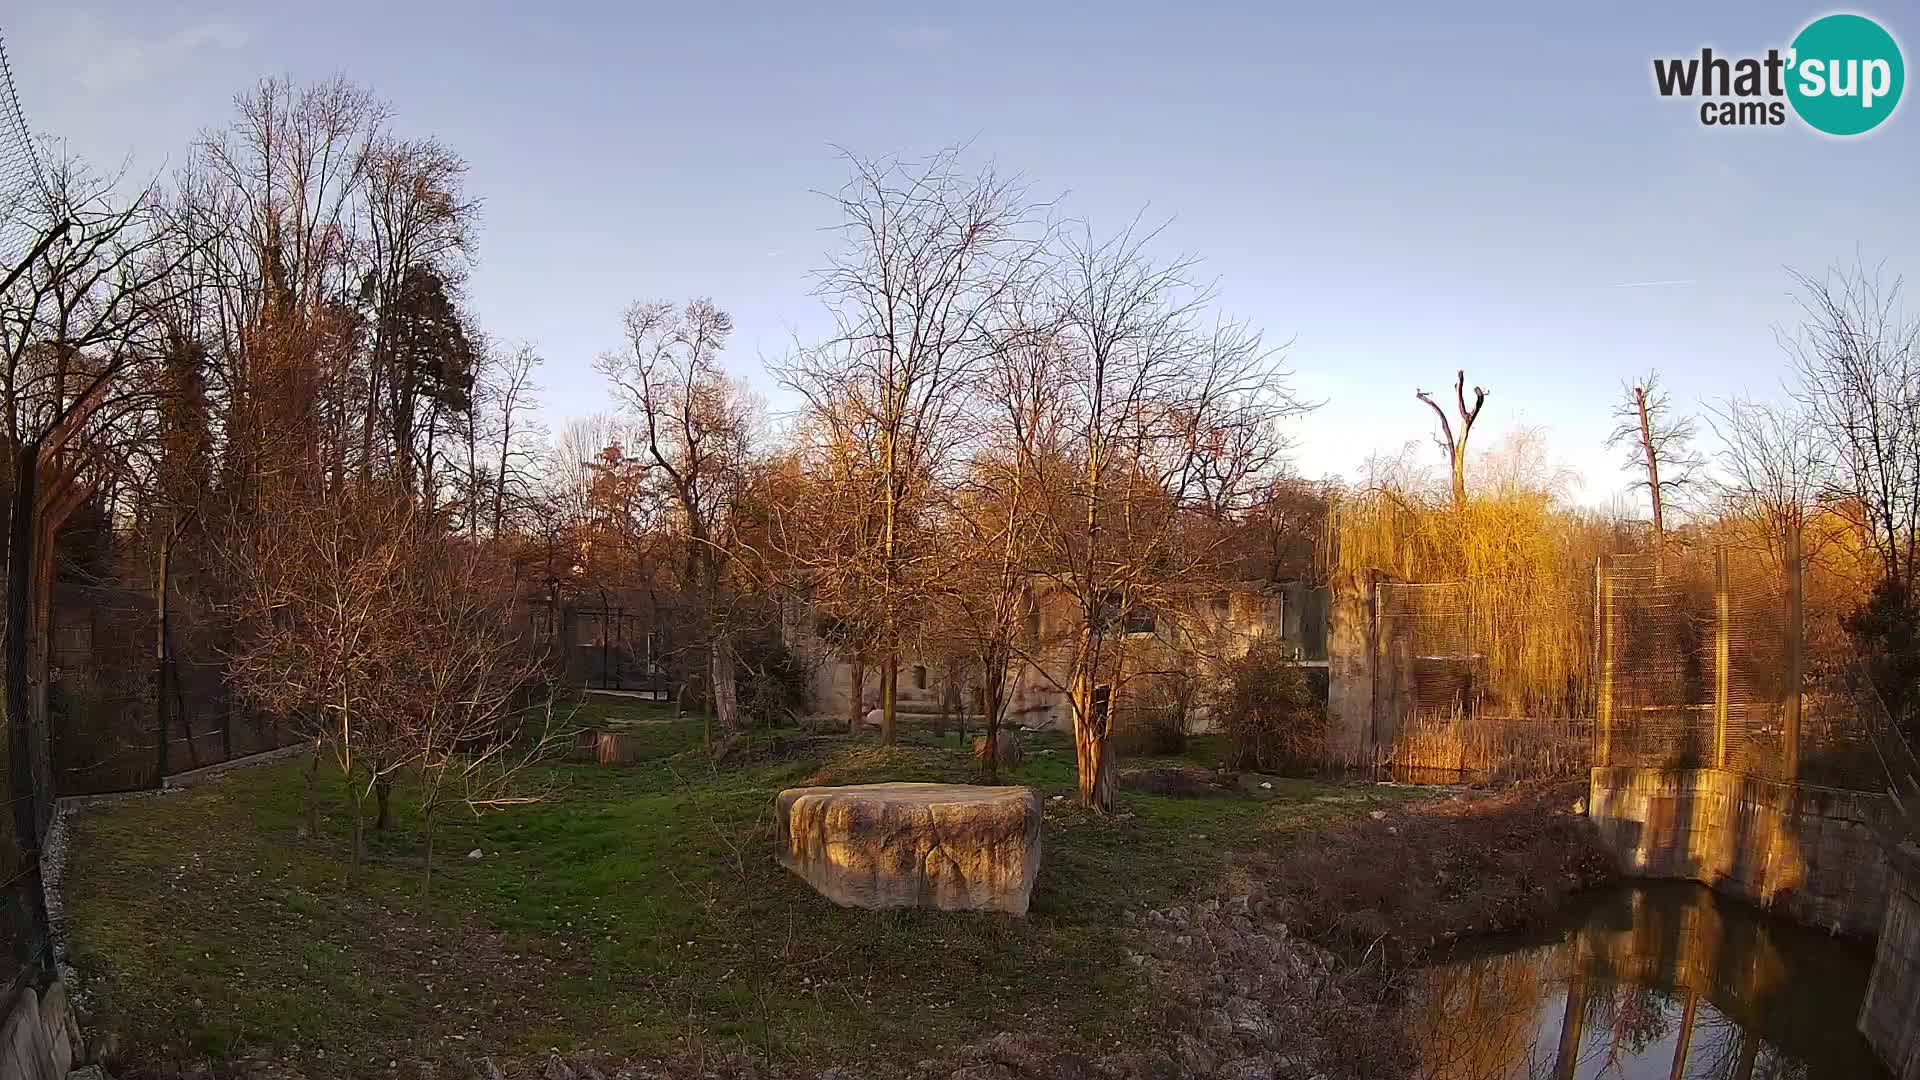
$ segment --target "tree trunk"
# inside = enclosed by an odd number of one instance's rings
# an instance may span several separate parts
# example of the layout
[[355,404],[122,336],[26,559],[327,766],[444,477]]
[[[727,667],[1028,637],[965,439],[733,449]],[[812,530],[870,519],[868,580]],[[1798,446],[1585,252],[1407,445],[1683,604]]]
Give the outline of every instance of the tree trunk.
[[736,659],[733,641],[730,632],[716,630],[709,653],[709,676],[712,710],[724,738],[738,732],[738,703]]
[[306,777],[304,796],[306,825],[309,837],[317,838],[319,834],[317,782],[322,750],[321,741],[315,738]]
[[1108,735],[1111,706],[1109,687],[1094,685],[1090,669],[1083,667],[1073,687],[1074,730],[1079,797],[1082,805],[1104,815],[1113,811],[1112,762]]
[[424,868],[422,895],[423,899],[430,899],[434,852],[434,828],[435,820],[431,804],[422,808],[423,824],[425,835]]
[[21,867],[13,891],[16,925],[16,961],[35,986],[53,973],[51,931],[39,869],[41,840],[51,813],[51,788],[46,729],[34,721],[29,710],[28,637],[32,622],[31,572],[34,549],[38,467],[37,446],[15,446],[15,487],[11,508],[4,629],[0,636],[0,659],[4,659],[4,707],[9,729],[9,783],[14,795],[12,823]]
[[35,630],[37,540],[39,532],[37,517],[39,469],[38,446],[16,446],[14,489],[10,520],[4,629],[0,633],[0,659],[4,660],[4,710],[10,726],[10,771],[16,811],[16,840],[37,853],[39,842],[51,817],[51,768],[45,713],[34,709],[31,642]]
[[885,651],[881,671],[881,744],[893,745],[897,738],[896,710],[897,696],[898,659],[896,650],[890,641]]
[[1648,411],[1647,390],[1643,387],[1635,387],[1634,393],[1642,447],[1648,479],[1656,560],[1663,558],[1664,544],[1663,501],[1658,468],[1658,456],[1653,442]]
[[851,683],[852,702],[849,732],[857,736],[862,734],[865,713],[864,694],[866,678],[866,657],[863,651],[856,652],[852,660]]
[[349,802],[349,815],[351,823],[350,838],[351,848],[349,868],[349,881],[354,877],[362,863],[365,848],[364,843],[365,826],[364,819],[364,796],[350,773],[344,779]]
[[169,712],[171,705],[168,686],[169,664],[167,629],[169,614],[169,573],[172,545],[170,537],[163,542],[159,553],[154,593],[156,618],[155,657],[155,701],[157,734],[155,788],[161,787],[168,772],[170,731]]
[[387,831],[391,826],[391,781],[383,777],[375,782],[376,820],[374,827],[376,831]]

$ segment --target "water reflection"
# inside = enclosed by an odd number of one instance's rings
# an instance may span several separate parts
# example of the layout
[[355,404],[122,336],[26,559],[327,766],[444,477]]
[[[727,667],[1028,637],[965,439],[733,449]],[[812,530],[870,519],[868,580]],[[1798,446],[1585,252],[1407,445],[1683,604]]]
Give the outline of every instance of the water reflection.
[[1592,897],[1549,934],[1485,941],[1420,974],[1411,1021],[1430,1080],[1758,1080],[1768,1078],[1872,1080],[1887,1077],[1854,1027],[1871,960],[1870,950],[1765,916],[1695,885],[1664,884],[1616,890]]

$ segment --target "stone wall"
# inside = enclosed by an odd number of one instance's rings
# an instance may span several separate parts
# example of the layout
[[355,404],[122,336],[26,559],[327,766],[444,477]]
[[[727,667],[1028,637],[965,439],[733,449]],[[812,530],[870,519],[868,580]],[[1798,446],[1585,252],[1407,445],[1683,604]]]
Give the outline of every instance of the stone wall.
[[1910,843],[1892,856],[1896,877],[1881,928],[1874,967],[1857,1026],[1896,1080],[1920,1080],[1920,852]]
[[1875,824],[1885,819],[1890,804],[1884,795],[1778,783],[1723,770],[1598,767],[1591,771],[1589,812],[1604,842],[1631,876],[1693,880],[1817,928],[1864,937],[1879,935],[1896,879],[1876,837]]
[[30,987],[18,988],[8,1005],[4,1019],[0,1019],[0,1080],[61,1080],[69,1075],[80,1049],[79,1035],[63,984],[56,980],[45,991],[37,992]]

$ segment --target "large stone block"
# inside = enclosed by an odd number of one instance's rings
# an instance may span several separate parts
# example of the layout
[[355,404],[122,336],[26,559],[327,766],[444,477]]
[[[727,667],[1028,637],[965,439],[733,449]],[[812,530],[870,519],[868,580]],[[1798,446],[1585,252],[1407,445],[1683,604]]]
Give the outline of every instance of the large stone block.
[[996,910],[1024,916],[1040,865],[1042,813],[1040,796],[1030,788],[916,783],[887,783],[853,786],[786,789],[777,797],[776,857],[824,896],[842,905],[861,908],[930,907],[945,910]]

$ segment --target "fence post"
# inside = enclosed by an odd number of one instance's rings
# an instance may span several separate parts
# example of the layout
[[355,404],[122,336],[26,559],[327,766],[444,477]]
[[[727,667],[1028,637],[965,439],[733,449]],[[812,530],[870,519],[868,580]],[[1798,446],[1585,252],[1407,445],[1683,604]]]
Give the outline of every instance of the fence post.
[[1594,765],[1603,767],[1611,764],[1613,707],[1614,625],[1614,601],[1611,575],[1607,573],[1607,560],[1604,556],[1596,561],[1595,571],[1596,587],[1596,606],[1598,622],[1596,641],[1600,653],[1598,693],[1596,707],[1596,716]]
[[1800,531],[1790,524],[1786,531],[1788,603],[1788,668],[1789,688],[1786,704],[1785,729],[1785,771],[1787,779],[1797,781],[1799,774],[1804,668],[1804,616],[1803,569]]
[[1369,712],[1365,751],[1368,766],[1376,765],[1379,730],[1380,698],[1380,668],[1382,661],[1382,650],[1379,628],[1378,591],[1380,572],[1376,569],[1369,569],[1367,573],[1367,621],[1366,644],[1369,660]]
[[1726,769],[1728,760],[1728,694],[1730,678],[1730,600],[1728,556],[1725,546],[1719,546],[1715,553],[1715,591],[1716,611],[1713,716],[1715,735],[1715,768]]

